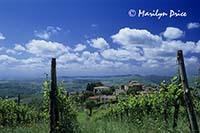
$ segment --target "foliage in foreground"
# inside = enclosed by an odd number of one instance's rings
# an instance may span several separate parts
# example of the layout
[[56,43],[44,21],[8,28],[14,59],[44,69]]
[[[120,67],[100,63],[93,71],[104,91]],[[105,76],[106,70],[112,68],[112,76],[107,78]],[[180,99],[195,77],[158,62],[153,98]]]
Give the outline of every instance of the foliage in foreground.
[[17,105],[17,103],[15,101],[7,99],[0,99],[0,126],[3,127],[10,126],[14,127],[20,124],[23,125],[29,125],[36,122],[43,117],[42,116],[39,112],[37,112],[33,107],[29,107],[25,105]]
[[[9,131],[16,129],[22,128],[25,129],[26,127],[33,128],[36,123],[44,122],[43,125],[48,125],[49,121],[49,92],[50,94],[49,82],[45,82],[44,85],[44,93],[42,106],[38,109],[35,108],[37,107],[33,107],[25,105],[18,105],[14,100],[4,99],[0,99],[0,130],[2,131],[8,129],[9,129]],[[57,95],[59,114],[59,121],[57,129],[59,133],[65,132],[69,132],[71,133],[75,132],[79,132],[79,126],[77,120],[77,113],[75,109],[72,104],[71,100],[67,94],[67,93],[63,91],[63,87],[61,83],[58,86],[58,97]]]
[[[69,133],[79,132],[79,127],[77,119],[77,114],[76,110],[73,106],[71,100],[67,94],[67,93],[63,91],[63,85],[62,83],[58,85],[58,93],[57,98],[58,102],[59,116],[59,121],[57,129],[59,133],[60,133],[71,132]],[[49,120],[49,98],[50,92],[48,87],[50,83],[46,82],[44,84],[44,93],[45,107],[44,112],[46,115],[47,120]]]

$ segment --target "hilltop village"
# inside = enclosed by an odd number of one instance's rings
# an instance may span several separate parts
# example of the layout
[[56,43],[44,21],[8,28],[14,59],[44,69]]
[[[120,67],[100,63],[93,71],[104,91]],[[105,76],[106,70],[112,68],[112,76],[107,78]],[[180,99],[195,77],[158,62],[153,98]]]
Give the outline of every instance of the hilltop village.
[[98,82],[88,83],[85,91],[80,92],[82,93],[74,92],[73,94],[73,92],[69,95],[76,97],[76,100],[74,101],[78,101],[80,103],[84,103],[88,101],[92,101],[96,103],[94,104],[103,104],[112,102],[113,103],[117,102],[117,99],[126,95],[136,95],[152,93],[160,88],[157,87],[159,86],[153,85],[145,85],[142,83],[132,80],[126,84],[122,84],[118,86],[110,86],[112,87],[106,86],[100,82]]

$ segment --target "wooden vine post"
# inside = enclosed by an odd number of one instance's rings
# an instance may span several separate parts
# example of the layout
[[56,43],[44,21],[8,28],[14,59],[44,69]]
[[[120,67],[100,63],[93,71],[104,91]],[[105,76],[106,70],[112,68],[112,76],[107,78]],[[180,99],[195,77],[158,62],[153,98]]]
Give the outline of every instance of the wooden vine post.
[[58,106],[57,102],[58,104],[57,97],[58,93],[57,86],[56,68],[56,58],[52,58],[51,65],[51,84],[50,99],[50,133],[55,133],[56,131],[57,126],[58,128],[59,117]]
[[184,62],[184,60],[182,50],[178,50],[177,55],[178,64],[179,68],[179,72],[184,91],[184,98],[186,106],[187,114],[189,119],[190,129],[192,133],[199,133],[197,121],[193,106],[192,99],[188,83],[187,78]]

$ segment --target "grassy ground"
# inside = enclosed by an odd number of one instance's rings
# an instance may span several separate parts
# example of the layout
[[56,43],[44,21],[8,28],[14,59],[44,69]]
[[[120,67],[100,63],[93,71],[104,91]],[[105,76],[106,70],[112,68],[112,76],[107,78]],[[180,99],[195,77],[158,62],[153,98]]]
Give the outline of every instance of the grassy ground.
[[83,112],[79,114],[79,120],[82,133],[169,133],[173,132],[178,133],[186,133],[190,132],[188,127],[187,120],[184,118],[179,119],[178,121],[178,125],[175,131],[172,127],[172,122],[170,119],[168,124],[165,124],[162,120],[158,120],[156,121],[150,118],[144,118],[143,122],[142,123],[138,122],[128,122],[126,119],[122,121],[118,120],[109,120],[105,119],[96,121],[90,121],[84,113]]
[[83,133],[163,133],[174,132],[178,133],[189,132],[188,128],[189,127],[185,126],[185,123],[181,123],[184,125],[180,125],[177,129],[178,130],[174,130],[171,128],[167,128],[163,127],[163,125],[159,123],[153,122],[149,123],[145,123],[145,125],[139,127],[135,125],[133,124],[135,123],[130,123],[122,121],[116,121],[98,120],[100,121],[92,122],[88,122],[84,125],[81,125],[81,129]]
[[0,128],[0,133],[48,133],[49,131],[48,124],[40,123],[38,124],[36,124],[30,127],[24,127],[10,128],[11,127],[7,128]]
[[[118,120],[109,120],[105,119],[96,121],[95,122],[90,120],[87,116],[85,112],[80,112],[78,115],[78,120],[80,124],[80,128],[82,133],[173,133],[171,132],[178,133],[187,133],[189,132],[188,123],[186,119],[181,117],[178,121],[178,126],[176,130],[172,130],[172,122],[170,119],[168,124],[165,124],[162,120],[156,121],[150,118],[144,118],[143,123],[137,122],[128,122],[126,119],[122,121]],[[36,124],[31,127],[26,127],[8,128],[0,128],[0,133],[48,133],[49,129],[48,124],[40,123],[41,124]]]

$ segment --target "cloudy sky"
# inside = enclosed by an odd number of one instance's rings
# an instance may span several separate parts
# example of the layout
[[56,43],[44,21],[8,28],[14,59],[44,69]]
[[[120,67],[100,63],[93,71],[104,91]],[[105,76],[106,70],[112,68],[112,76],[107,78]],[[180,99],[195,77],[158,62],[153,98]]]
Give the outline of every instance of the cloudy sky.
[[[199,1],[177,0],[164,0],[160,1],[154,0],[122,0],[44,0],[0,0],[0,79],[13,78],[23,78],[42,77],[45,73],[49,73],[50,69],[50,61],[52,57],[57,57],[57,71],[60,76],[95,75],[143,74],[144,75],[152,74],[165,75],[172,75],[176,73],[177,69],[176,54],[177,50],[182,49],[184,53],[188,74],[195,74],[200,66],[200,17],[198,13],[200,12]],[[160,18],[148,15],[156,12],[168,14]],[[139,15],[139,11],[147,14],[145,16]]]

